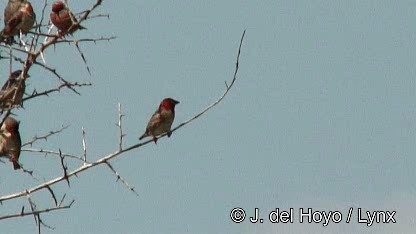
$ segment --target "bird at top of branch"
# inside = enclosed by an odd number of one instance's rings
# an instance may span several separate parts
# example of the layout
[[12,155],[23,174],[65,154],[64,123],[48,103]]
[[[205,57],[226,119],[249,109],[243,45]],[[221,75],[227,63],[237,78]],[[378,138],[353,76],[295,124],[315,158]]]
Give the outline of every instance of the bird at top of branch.
[[151,136],[153,137],[153,141],[157,144],[157,136],[162,134],[166,132],[169,138],[171,134],[170,130],[174,120],[175,114],[175,106],[180,102],[171,98],[165,98],[160,104],[157,110],[152,116],[148,124],[145,133],[138,139],[141,140],[146,137]]
[[4,41],[10,45],[13,41],[13,37],[17,35],[21,32],[25,34],[32,28],[36,19],[36,16],[30,2],[26,0],[9,0],[7,5],[4,11],[4,23],[5,25],[3,29],[0,33],[1,41]]
[[57,1],[52,4],[52,10],[50,14],[50,18],[52,23],[58,28],[60,34],[62,35],[69,34],[73,34],[76,30],[81,29],[79,30],[86,29],[86,28],[80,25],[74,15],[65,4],[65,3],[61,1]]

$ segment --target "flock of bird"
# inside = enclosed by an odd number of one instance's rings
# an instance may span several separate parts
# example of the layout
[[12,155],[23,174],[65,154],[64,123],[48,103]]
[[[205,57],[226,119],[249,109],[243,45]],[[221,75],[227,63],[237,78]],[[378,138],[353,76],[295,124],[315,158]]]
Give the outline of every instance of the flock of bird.
[[[14,37],[22,34],[26,34],[35,27],[36,15],[30,2],[26,0],[9,0],[4,12],[4,27],[0,33],[0,43],[11,44],[15,43]],[[19,158],[21,150],[21,139],[19,131],[19,121],[9,115],[4,120],[0,128],[0,157],[7,157],[12,164],[15,170],[20,169]],[[153,141],[157,143],[157,136],[166,133],[170,138],[171,132],[171,128],[175,115],[175,107],[179,102],[171,98],[164,98],[158,108],[149,121],[144,134],[138,139],[141,140],[146,137],[153,137]],[[17,70],[12,72],[0,91],[0,104],[1,114],[5,110],[9,110],[16,106],[22,106],[23,102],[23,96],[25,92],[25,81],[30,75],[23,75],[22,70]],[[69,9],[65,3],[61,1],[57,1],[52,4],[50,15],[50,20],[54,26],[58,29],[58,36],[62,37],[68,34],[73,34],[75,31],[86,28],[79,24],[75,16]]]

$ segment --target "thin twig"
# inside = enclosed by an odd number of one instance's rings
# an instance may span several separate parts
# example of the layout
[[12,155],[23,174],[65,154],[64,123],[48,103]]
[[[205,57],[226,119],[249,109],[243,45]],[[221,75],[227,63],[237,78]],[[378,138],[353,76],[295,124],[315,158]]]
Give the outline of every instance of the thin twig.
[[84,162],[83,158],[80,157],[75,155],[69,154],[63,154],[65,153],[50,150],[38,149],[26,148],[28,149],[24,149],[20,150],[23,151],[35,153],[39,153],[49,155],[47,154],[58,156],[58,157],[61,156],[65,157],[79,160],[83,162]]
[[87,42],[91,42],[96,43],[100,41],[110,41],[115,39],[118,37],[112,36],[111,37],[107,37],[93,38],[73,39],[61,39],[57,41],[56,40],[56,44],[63,43],[67,43],[71,44],[72,43]]
[[63,126],[59,129],[54,131],[50,131],[50,132],[42,136],[34,136],[31,141],[29,141],[23,144],[22,147],[28,145],[32,146],[36,141],[43,140],[47,141],[47,140],[49,137],[54,135],[60,133],[69,127],[69,125],[65,125],[67,126]]
[[36,204],[33,202],[32,201],[30,197],[28,197],[28,200],[32,213],[33,214],[36,225],[39,225],[38,218],[37,214],[35,213],[36,209]]
[[82,137],[83,153],[83,159],[84,163],[87,163],[87,146],[85,137],[86,133],[84,127],[82,127]]
[[[50,72],[64,85],[61,85],[56,88],[52,89],[49,91],[42,92],[47,94],[43,94],[34,96],[35,97],[43,95],[46,95],[52,92],[60,91],[61,88],[66,87],[67,87],[77,94],[79,95],[81,94],[72,87],[90,86],[92,84],[90,83],[82,83],[74,82],[76,83],[71,83],[65,80],[62,76],[58,74],[55,68],[52,68],[48,66],[45,64],[40,63],[36,61],[34,61],[33,64],[37,65]],[[26,64],[26,61],[18,57],[10,55],[12,56],[14,60],[24,65]],[[29,99],[33,98],[34,97],[30,97]]]
[[91,74],[91,72],[87,62],[86,58],[84,54],[79,46],[79,42],[77,41],[76,40],[75,45],[86,67],[87,71],[89,74],[90,76]]
[[121,103],[118,103],[118,123],[116,125],[118,126],[119,130],[119,149],[121,152],[123,145],[123,139],[125,135],[124,133],[123,135],[122,122],[122,118],[125,116],[122,114],[121,107]]
[[24,212],[24,209],[22,209],[22,212],[14,214],[2,216],[0,216],[0,220],[8,219],[12,218],[21,217],[37,214],[47,213],[58,210],[65,209],[69,209],[75,201],[74,199],[69,205],[61,206],[40,210],[29,212]]
[[53,191],[50,186],[45,187],[47,188],[47,189],[50,193],[55,203],[55,206],[58,206],[57,200],[55,195]]
[[[24,98],[21,100],[25,101],[41,96],[49,96],[50,93],[59,92],[60,92],[62,88],[68,88],[74,90],[73,87],[79,87],[92,86],[92,83],[80,83],[77,82],[73,83],[66,83],[62,84],[55,88],[49,89],[41,92],[37,92],[35,89],[31,95]],[[77,92],[79,91],[74,91]]]
[[104,163],[109,167],[109,168],[116,176],[117,177],[117,181],[119,181],[128,189],[136,195],[139,196],[139,195],[136,191],[134,187],[130,186],[126,180],[122,177],[121,176],[114,168],[109,162]]
[[60,160],[64,175],[63,176],[63,180],[64,178],[67,182],[69,188],[70,186],[70,184],[68,174],[67,172],[68,168],[66,164],[64,162],[64,156],[62,156],[61,152],[59,149],[60,153]]
[[98,14],[96,15],[90,16],[86,19],[102,18],[105,18],[110,19],[110,15],[108,14]]

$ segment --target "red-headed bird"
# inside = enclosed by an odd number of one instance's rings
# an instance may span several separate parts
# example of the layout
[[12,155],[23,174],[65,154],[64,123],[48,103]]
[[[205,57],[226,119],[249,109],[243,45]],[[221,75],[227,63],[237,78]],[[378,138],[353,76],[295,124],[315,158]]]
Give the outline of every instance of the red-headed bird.
[[175,116],[175,107],[179,102],[171,98],[165,98],[160,104],[158,109],[152,116],[148,124],[145,133],[138,139],[141,140],[147,136],[152,136],[155,143],[157,143],[157,136],[162,134],[166,132],[169,138],[171,134],[170,130]]
[[3,86],[0,91],[0,109],[9,108],[15,105],[22,105],[22,98],[24,94],[25,90],[25,79],[20,79],[22,71],[21,70],[17,70],[13,72],[12,72],[9,77],[5,84]]
[[36,16],[33,10],[32,6],[30,2],[26,0],[9,0],[7,5],[4,11],[4,24],[5,24],[4,28],[0,33],[1,38],[12,42],[14,36],[19,34],[19,32],[26,33],[32,28],[36,19]]
[[52,4],[52,12],[50,13],[50,17],[51,21],[59,30],[61,34],[73,34],[76,30],[80,29],[84,29],[86,28],[78,24],[77,20],[73,14],[65,4],[61,1],[57,1]]
[[9,116],[5,120],[0,129],[0,156],[8,157],[13,164],[14,170],[20,169],[20,164],[19,166],[18,160],[20,155],[21,147],[21,140],[19,130],[19,122],[15,119]]

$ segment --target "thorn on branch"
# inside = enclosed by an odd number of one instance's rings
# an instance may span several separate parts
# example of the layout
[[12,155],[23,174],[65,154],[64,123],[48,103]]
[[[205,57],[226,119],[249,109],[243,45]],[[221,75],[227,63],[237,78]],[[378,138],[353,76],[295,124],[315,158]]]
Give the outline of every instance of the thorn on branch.
[[21,166],[22,171],[25,173],[29,174],[33,179],[38,180],[36,177],[34,177],[33,173],[35,172],[32,170],[28,170],[24,168]]
[[77,41],[76,40],[75,45],[83,61],[90,76],[91,76],[91,72],[89,67],[87,63],[87,61],[84,54],[81,50],[79,46],[79,41]]
[[68,178],[67,169],[68,169],[66,165],[65,163],[64,165],[64,156],[63,156],[61,151],[59,148],[59,154],[62,168],[64,173],[63,178],[67,181],[68,187],[70,187],[69,176]]
[[46,188],[50,193],[54,201],[56,207],[57,206],[58,206],[57,200],[55,195],[53,191],[49,185],[47,186],[46,187]]
[[[66,194],[64,194],[60,202],[58,207],[61,207],[63,203],[66,196]],[[74,201],[75,200],[73,200],[69,206],[71,206]]]
[[87,163],[87,146],[85,137],[86,133],[84,127],[82,127],[82,136],[83,152],[83,157],[84,163]]

